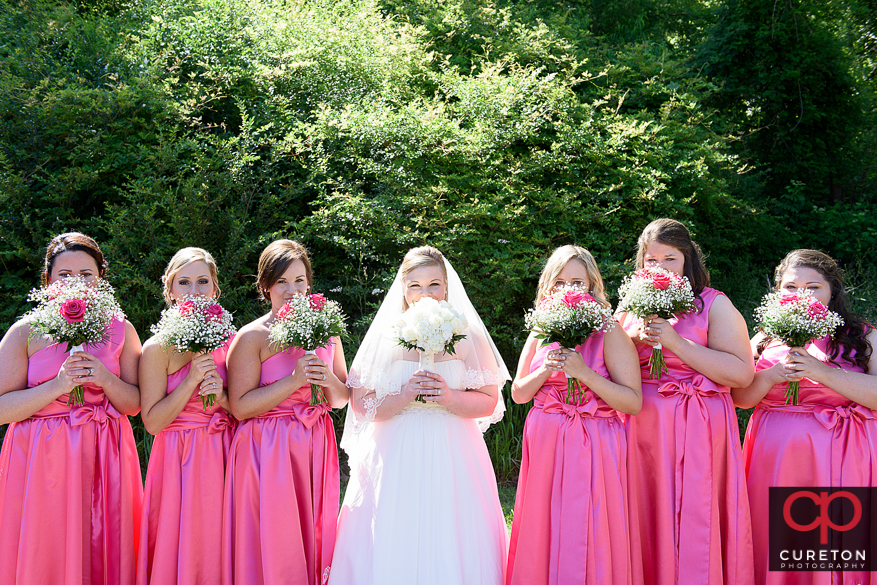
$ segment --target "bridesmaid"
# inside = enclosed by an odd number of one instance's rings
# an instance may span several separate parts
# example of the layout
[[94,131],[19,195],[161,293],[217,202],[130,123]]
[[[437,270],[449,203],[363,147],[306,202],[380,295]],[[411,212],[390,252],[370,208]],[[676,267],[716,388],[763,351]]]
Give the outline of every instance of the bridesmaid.
[[[229,349],[229,394],[231,411],[241,422],[233,442],[228,467],[223,510],[222,577],[223,584],[302,583],[321,585],[328,577],[334,546],[340,494],[340,473],[331,408],[342,408],[348,401],[346,366],[341,341],[317,350],[315,355],[305,355],[301,348],[292,348],[279,353],[269,346],[268,329],[286,300],[309,292],[313,277],[309,258],[303,245],[289,240],[279,240],[267,245],[259,260],[257,286],[271,311],[241,329]],[[321,385],[329,403],[310,406],[310,383]]]
[[[523,348],[511,394],[517,404],[536,399],[524,426],[522,463],[515,507],[506,584],[524,585],[582,583],[609,583],[620,585],[639,582],[641,575],[631,559],[628,503],[627,442],[624,424],[615,411],[635,415],[643,407],[638,357],[633,343],[619,326],[610,331],[593,335],[573,351],[554,344],[543,348],[532,332]],[[540,275],[536,304],[560,286],[580,287],[607,308],[603,282],[593,256],[584,248],[569,245],[556,249]],[[575,405],[566,405],[567,374],[581,381],[586,396]]]
[[[151,453],[146,479],[137,570],[137,584],[217,584],[221,579],[218,557],[221,541],[221,526],[224,476],[229,449],[233,435],[232,419],[227,414],[228,407],[225,362],[228,343],[211,354],[180,353],[161,346],[154,337],[145,342],[140,368],[142,419],[147,430],[156,436]],[[164,296],[169,307],[186,295],[220,296],[215,260],[207,251],[199,248],[183,248],[172,257],[163,276]],[[204,411],[201,396],[211,394],[216,396],[215,405]]]
[[[633,555],[641,556],[645,584],[749,584],[753,582],[753,556],[751,526],[736,414],[728,388],[750,385],[754,373],[745,321],[726,296],[709,287],[709,278],[701,252],[682,223],[667,218],[651,221],[638,240],[637,268],[659,266],[690,279],[698,307],[695,312],[668,320],[653,317],[644,321],[626,313],[619,315],[622,324],[637,345],[641,368],[643,396],[643,411],[627,420],[631,511],[634,524],[632,539]],[[649,362],[653,345],[662,344],[668,371],[657,380],[649,379]]]
[[[133,326],[120,316],[109,329],[109,343],[69,355],[66,347],[41,336],[31,337],[31,328],[23,319],[13,325],[0,343],[0,362],[5,366],[0,381],[0,424],[10,423],[0,455],[0,584],[130,585],[134,582],[142,487],[137,451],[128,417],[139,412],[138,365],[142,345]],[[65,233],[51,239],[45,257],[43,282],[49,284],[61,278],[77,275],[92,282],[103,277],[108,266],[96,241],[80,233]],[[78,384],[84,385],[84,406],[67,406],[68,394]]]
[[[877,366],[873,351],[877,338],[874,328],[851,313],[848,307],[840,268],[829,256],[814,250],[796,250],[789,253],[776,269],[775,282],[777,291],[793,292],[801,288],[808,288],[818,300],[843,317],[845,325],[837,331],[833,340],[826,336],[805,347],[789,347],[759,332],[752,340],[752,353],[757,361],[755,378],[750,386],[732,390],[735,403],[742,408],[756,407],[747,430],[743,451],[753,521],[756,583],[808,585],[838,583],[877,584],[877,573],[843,571],[829,572],[769,572],[768,564],[768,487],[775,486],[875,487],[877,475]],[[790,381],[800,381],[800,405],[785,404],[785,389]]]

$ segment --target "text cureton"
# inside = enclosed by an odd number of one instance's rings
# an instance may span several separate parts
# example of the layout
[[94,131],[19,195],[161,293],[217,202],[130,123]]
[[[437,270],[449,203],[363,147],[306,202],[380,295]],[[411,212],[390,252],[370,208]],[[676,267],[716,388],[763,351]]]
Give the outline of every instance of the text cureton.
[[803,550],[782,550],[779,558],[783,561],[849,561],[853,560],[860,561],[866,560],[866,551],[862,550],[851,551],[849,550],[820,550],[807,549]]

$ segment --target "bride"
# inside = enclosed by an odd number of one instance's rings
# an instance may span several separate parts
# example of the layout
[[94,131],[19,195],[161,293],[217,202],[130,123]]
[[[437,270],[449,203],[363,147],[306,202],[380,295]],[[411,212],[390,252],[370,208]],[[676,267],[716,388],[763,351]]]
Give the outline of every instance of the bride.
[[[491,423],[501,419],[504,406],[499,389],[511,378],[487,331],[468,298],[457,274],[436,248],[422,247],[409,250],[352,364],[348,382],[352,395],[341,445],[349,455],[351,475],[340,514],[335,550],[329,580],[332,585],[374,584],[379,585],[499,585],[503,583],[507,549],[506,527],[498,497],[495,477],[482,434]],[[435,355],[434,373],[418,368],[418,353],[399,347],[390,331],[407,308],[424,296],[447,301],[469,321],[464,340],[455,345],[455,355]],[[414,401],[419,394],[426,403]]]

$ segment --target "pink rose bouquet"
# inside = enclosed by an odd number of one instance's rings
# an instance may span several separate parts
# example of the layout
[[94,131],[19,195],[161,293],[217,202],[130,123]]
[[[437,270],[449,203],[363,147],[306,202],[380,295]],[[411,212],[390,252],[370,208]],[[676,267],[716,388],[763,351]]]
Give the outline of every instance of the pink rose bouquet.
[[[619,289],[620,302],[618,312],[627,312],[641,319],[654,315],[666,319],[693,311],[695,307],[693,290],[687,278],[664,269],[657,268],[643,268],[626,278]],[[660,344],[654,346],[650,362],[650,378],[657,380],[666,369],[662,347]]]
[[[332,343],[331,339],[346,333],[345,318],[338,303],[327,299],[321,294],[297,295],[291,299],[278,311],[274,321],[269,327],[269,340],[271,347],[282,351],[290,347],[299,347],[305,350],[306,354],[313,354],[317,348],[326,346]],[[320,385],[311,384],[311,404],[315,405],[326,401]]]
[[[159,322],[151,327],[151,331],[161,345],[167,348],[173,347],[176,352],[211,353],[225,344],[236,332],[231,314],[218,304],[213,298],[199,295],[185,295],[181,301],[163,311]],[[202,396],[202,406],[205,410],[215,404],[215,394]]]
[[[594,333],[610,331],[614,324],[611,307],[603,305],[590,295],[576,288],[563,287],[543,298],[535,309],[529,310],[525,316],[526,329],[535,333],[535,337],[541,340],[541,347],[556,343],[565,348],[574,349]],[[578,381],[567,374],[568,383],[566,403],[573,404],[578,402],[581,391]]]
[[[98,279],[90,283],[80,277],[68,277],[57,280],[50,285],[31,291],[28,300],[39,304],[24,316],[31,327],[31,337],[42,335],[49,337],[57,344],[66,343],[71,354],[76,351],[83,351],[84,345],[99,346],[108,342],[108,330],[114,320],[123,319],[124,315],[115,298],[113,289],[106,281]],[[85,400],[82,385],[75,387],[69,395],[68,404],[83,405]]]
[[[755,311],[755,316],[759,323],[760,330],[769,337],[777,339],[789,347],[802,347],[816,339],[831,335],[844,323],[840,315],[830,310],[813,296],[809,290],[800,289],[796,293],[780,292],[770,293],[764,297],[762,303]],[[785,395],[786,403],[799,404],[799,381],[789,382]]]

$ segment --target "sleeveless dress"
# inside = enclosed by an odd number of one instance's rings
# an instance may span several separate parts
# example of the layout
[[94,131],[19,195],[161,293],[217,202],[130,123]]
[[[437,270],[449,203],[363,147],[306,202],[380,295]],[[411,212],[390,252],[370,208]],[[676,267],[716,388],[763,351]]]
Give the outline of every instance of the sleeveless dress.
[[[753,523],[756,583],[800,585],[877,584],[877,572],[828,571],[816,572],[769,572],[768,567],[768,487],[820,486],[843,487],[877,487],[877,413],[852,401],[820,383],[805,378],[800,381],[800,405],[785,404],[786,383],[775,385],[756,407],[747,429],[743,451]],[[789,348],[777,341],[767,346],[756,364],[756,371],[767,369],[784,358]],[[808,345],[807,351],[819,360],[828,362],[828,337]],[[836,362],[845,370],[863,372],[855,363],[837,358]]]
[[[729,388],[716,383],[694,370],[665,347],[663,351],[668,371],[658,380],[649,379],[649,362],[653,347],[638,343],[643,391],[643,407],[641,413],[627,418],[631,512],[635,527],[632,532],[633,555],[641,555],[644,581],[648,585],[753,584],[753,556],[751,524],[736,414]],[[705,287],[701,295],[703,309],[669,321],[679,335],[703,346],[708,346],[709,310],[720,292]],[[627,329],[637,327],[640,323],[636,318],[628,320]]]
[[[222,569],[219,560],[224,479],[229,450],[234,432],[234,420],[218,403],[204,411],[201,397],[195,392],[176,419],[156,436],[151,452],[145,484],[137,573],[137,585],[152,583],[159,585],[186,584],[213,585],[220,583]],[[226,357],[229,342],[212,353],[223,386],[227,386]],[[191,363],[167,376],[167,394],[172,393],[190,372]]]
[[[310,385],[305,384],[268,412],[240,423],[232,443],[226,475],[225,495],[223,504],[222,581],[225,585],[296,584],[322,585],[327,579],[332,557],[340,495],[340,472],[334,428],[328,404],[310,405]],[[297,361],[305,352],[299,348],[292,348],[266,359],[261,365],[260,386],[266,386],[291,374]],[[316,349],[317,357],[329,364],[333,364],[334,346]]]
[[[120,414],[99,387],[85,384],[83,406],[68,406],[66,393],[26,420],[10,424],[0,454],[0,580],[1,584],[129,585],[134,583],[142,488],[138,455],[128,417]],[[35,387],[54,378],[69,355],[66,344],[58,344],[39,350],[28,359],[28,387]],[[120,375],[119,360],[125,339],[125,322],[117,319],[109,328],[110,342],[100,347],[85,346],[112,374]]]
[[[357,442],[362,448],[353,464],[338,523],[338,535],[329,583],[335,585],[498,585],[503,583],[507,546],[506,526],[500,505],[494,472],[482,434],[475,420],[461,418],[440,404],[412,402],[389,420],[371,423]],[[442,376],[450,388],[464,388],[467,372],[463,360],[435,361],[435,372]],[[394,361],[390,375],[404,384],[419,367],[418,361]]]
[[[589,389],[585,389],[586,402],[581,399],[577,405],[566,404],[567,378],[563,372],[555,372],[535,395],[533,407],[528,414],[523,433],[523,456],[517,491],[506,582],[510,585],[629,584],[634,582],[635,567],[631,558],[628,502],[627,441],[623,422],[615,411]],[[600,333],[576,348],[588,366],[605,378],[610,378],[603,356],[604,335]],[[559,349],[558,344],[538,348],[530,367],[531,373],[541,366],[550,350]]]

